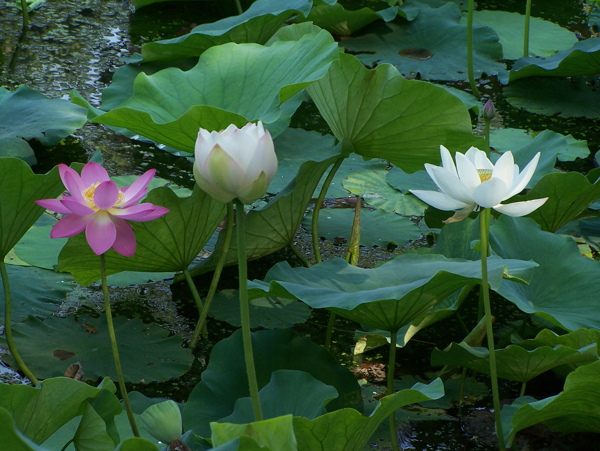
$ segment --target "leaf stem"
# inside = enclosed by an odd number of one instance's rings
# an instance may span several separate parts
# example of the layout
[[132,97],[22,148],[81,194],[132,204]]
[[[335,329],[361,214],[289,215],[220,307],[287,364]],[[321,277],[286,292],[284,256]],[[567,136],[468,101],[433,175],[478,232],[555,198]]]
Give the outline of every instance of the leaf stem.
[[31,382],[35,387],[39,381],[33,374],[29,368],[28,368],[17,350],[12,331],[12,299],[7,270],[6,265],[3,258],[0,262],[0,271],[2,278],[5,301],[5,326],[4,331],[9,350],[13,358],[22,372]]
[[100,264],[101,280],[107,324],[114,362],[120,389],[127,415],[134,437],[140,437],[131,406],[126,388],[121,365],[114,327],[110,302],[108,292],[106,271],[105,254],[100,254]]
[[481,96],[479,91],[475,82],[474,72],[473,51],[473,22],[474,0],[469,0],[468,4],[467,23],[467,65],[468,77],[472,93],[475,97],[480,98]]
[[489,231],[491,215],[491,210],[487,208],[482,210],[479,216],[480,222],[480,234],[481,238],[480,249],[481,254],[482,288],[487,340],[488,344],[491,381],[496,431],[500,451],[506,450],[505,446],[501,420],[500,411],[499,389],[498,384],[495,350],[490,299],[489,292],[487,261],[488,256],[489,238]]
[[[387,385],[386,396],[391,396],[394,392],[394,380],[396,357],[396,348],[398,329],[397,329],[390,332],[390,342],[388,366],[387,379]],[[401,448],[399,441],[398,442],[397,427],[395,417],[395,412],[392,412],[389,417],[389,421],[392,449],[395,451],[399,451]]]
[[255,421],[261,421],[263,417],[260,403],[258,386],[253,355],[248,295],[247,286],[247,270],[245,232],[245,223],[244,204],[236,198],[235,202],[236,218],[238,256],[239,291],[240,310],[244,351],[249,390],[252,403]]
[[23,33],[24,31],[25,33],[29,26],[29,13],[28,6],[26,0],[21,0],[21,4],[23,21]]
[[529,56],[529,41],[530,27],[531,5],[531,0],[526,0],[526,7],[524,27],[524,32],[523,53],[523,57]]
[[235,3],[238,14],[241,15],[243,12],[242,6],[241,5],[240,0],[235,0]]
[[232,235],[234,220],[233,203],[231,202],[227,204],[227,215],[225,233],[225,238],[221,252],[218,258],[209,290],[205,300],[205,304],[202,310],[190,344],[191,349],[195,347],[198,341],[201,330],[206,334],[207,330],[206,326],[206,322],[209,311],[217,289],[220,278],[230,246]]
[[313,250],[316,263],[322,263],[319,246],[318,221],[319,213],[328,189],[336,173],[346,157],[342,155],[335,161],[324,182],[318,197],[317,197],[313,211],[311,226]]

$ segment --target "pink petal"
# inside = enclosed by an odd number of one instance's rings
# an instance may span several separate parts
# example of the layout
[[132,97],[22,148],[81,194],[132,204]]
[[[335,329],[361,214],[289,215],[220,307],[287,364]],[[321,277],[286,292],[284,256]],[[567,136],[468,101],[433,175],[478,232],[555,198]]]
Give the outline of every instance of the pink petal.
[[61,174],[61,178],[65,186],[69,192],[72,197],[77,201],[81,203],[85,203],[82,192],[89,186],[84,186],[78,173],[63,164],[64,168]]
[[83,204],[71,198],[67,198],[60,201],[64,207],[69,210],[64,213],[72,213],[81,216],[83,216],[92,214],[96,211],[85,204]]
[[86,238],[90,246],[96,255],[101,255],[108,251],[113,245],[116,239],[117,231],[110,215],[104,211],[100,211],[92,215],[86,227]]
[[170,211],[167,208],[154,205],[150,203],[144,203],[125,208],[113,209],[109,212],[114,216],[123,219],[140,222],[150,221],[164,215]]
[[42,200],[38,200],[33,202],[48,210],[64,214],[72,212],[62,204],[62,200],[58,199],[44,199]]
[[134,231],[130,224],[123,220],[117,218],[113,218],[113,222],[115,226],[117,235],[112,248],[118,253],[127,257],[132,257],[136,250],[136,241]]
[[91,215],[87,216],[81,216],[73,214],[69,214],[61,218],[53,227],[50,234],[50,238],[60,238],[73,236],[79,234],[86,228],[87,224],[91,218]]
[[103,210],[107,210],[113,207],[118,200],[119,196],[119,189],[117,185],[111,181],[106,181],[101,183],[95,190],[94,195],[94,202],[98,209]]
[[108,174],[104,168],[100,164],[93,162],[89,162],[82,168],[81,179],[83,184],[86,188],[93,184],[108,181],[110,180]]
[[123,189],[123,193],[124,193],[122,206],[127,207],[134,204],[146,195],[147,191],[147,187],[150,182],[156,173],[156,169],[151,169],[138,178],[129,186]]

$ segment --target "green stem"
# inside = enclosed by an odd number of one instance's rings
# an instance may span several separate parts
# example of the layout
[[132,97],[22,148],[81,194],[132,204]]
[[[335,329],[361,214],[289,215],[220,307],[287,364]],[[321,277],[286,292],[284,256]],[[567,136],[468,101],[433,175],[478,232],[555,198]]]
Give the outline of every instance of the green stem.
[[468,77],[472,93],[475,97],[480,98],[481,96],[479,91],[475,82],[474,72],[473,51],[473,20],[474,0],[469,0],[468,4],[467,23],[467,65]]
[[504,440],[500,412],[500,403],[495,351],[491,309],[489,293],[488,276],[487,262],[489,241],[489,230],[491,214],[491,210],[487,208],[482,210],[479,216],[481,241],[480,243],[481,251],[482,291],[485,316],[486,330],[489,354],[489,360],[493,401],[497,437],[500,451],[506,450]]
[[207,331],[206,322],[209,311],[217,289],[220,278],[226,259],[229,249],[233,232],[234,217],[233,204],[231,201],[227,206],[227,214],[225,234],[225,238],[221,252],[218,258],[213,276],[205,302],[204,308],[202,310],[189,347],[194,348],[197,344],[199,337],[201,331],[206,332]]
[[252,402],[255,422],[263,419],[259,396],[258,386],[253,355],[252,342],[250,326],[250,318],[247,285],[247,270],[245,232],[245,223],[244,204],[236,199],[235,201],[238,256],[239,294],[243,343],[247,375],[250,395]]
[[22,13],[23,21],[23,30],[25,33],[29,26],[29,15],[28,6],[26,0],[21,0]]
[[319,248],[318,219],[321,206],[332,180],[345,158],[345,156],[341,156],[335,161],[322,187],[314,207],[311,226],[313,249],[316,263],[321,263],[322,261]]
[[530,27],[531,5],[531,0],[527,0],[526,4],[526,8],[524,28],[524,35],[523,52],[523,56],[525,57],[529,56],[529,41]]
[[[398,329],[391,331],[390,336],[390,341],[389,356],[387,378],[387,387],[386,396],[391,396],[394,392],[394,378],[396,358],[396,346]],[[390,432],[392,449],[395,451],[399,451],[401,448],[400,444],[398,440],[395,416],[395,412],[392,412],[389,417]]]
[[293,243],[290,243],[289,246],[292,251],[301,262],[304,267],[308,268],[312,266],[308,260],[306,258],[298,249]]
[[[205,309],[199,293],[189,271],[186,267],[183,272],[186,282],[194,300],[198,310],[200,317]],[[189,346],[193,348],[195,345],[193,342],[193,346],[191,343]],[[196,335],[194,331],[194,338]]]
[[242,6],[241,5],[240,0],[235,0],[236,8],[239,14],[241,15],[243,12]]
[[5,326],[4,331],[9,350],[13,358],[22,372],[31,382],[35,387],[38,383],[38,380],[28,368],[17,350],[12,331],[12,299],[7,270],[6,265],[3,258],[0,261],[0,271],[2,278],[4,290],[5,304]]
[[109,336],[111,344],[112,352],[119,385],[125,408],[132,432],[135,437],[140,437],[131,406],[126,388],[122,370],[113,322],[110,302],[108,292],[105,258],[105,254],[100,254],[100,261],[101,281],[104,300],[105,311],[107,322]]
[[490,140],[490,128],[491,120],[485,118],[484,135],[486,149],[486,153],[489,159],[490,151],[491,153]]
[[325,345],[324,345],[326,350],[329,351],[331,350],[331,344],[334,325],[335,323],[336,315],[335,313],[330,311],[330,314],[327,326],[325,341]]
[[522,397],[526,394],[525,393],[527,382],[522,382],[520,393],[520,397]]

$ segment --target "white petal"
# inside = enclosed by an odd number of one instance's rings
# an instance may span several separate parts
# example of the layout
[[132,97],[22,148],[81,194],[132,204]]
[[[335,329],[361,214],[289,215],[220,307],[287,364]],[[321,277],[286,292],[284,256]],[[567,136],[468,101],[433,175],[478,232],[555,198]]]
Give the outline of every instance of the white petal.
[[509,187],[499,178],[493,178],[480,184],[473,192],[473,199],[478,205],[484,208],[490,208],[496,206],[504,199]]
[[544,198],[526,201],[516,202],[509,204],[504,205],[500,204],[493,207],[497,211],[503,214],[516,217],[523,216],[527,215],[543,205],[548,199],[548,197]]
[[466,204],[469,204],[473,202],[472,194],[456,175],[444,168],[431,165],[426,165],[427,172],[442,192],[459,201]]
[[455,164],[450,153],[448,149],[442,145],[440,145],[440,150],[442,165],[443,168],[451,172],[458,177],[458,173],[457,173]]
[[489,159],[486,154],[486,153],[472,146],[466,153],[465,155],[472,163],[477,169],[484,169],[493,170],[494,166]]
[[515,179],[507,196],[504,200],[509,198],[519,193],[524,189],[531,179],[535,172],[538,163],[540,158],[540,153],[538,152],[534,157],[527,165],[519,175]]
[[426,203],[440,210],[447,211],[462,209],[468,205],[459,201],[447,195],[447,194],[435,191],[421,190],[408,190],[413,194]]
[[492,173],[492,178],[500,178],[505,184],[509,188],[513,185],[514,169],[514,161],[512,153],[509,151],[507,151],[498,159]]
[[475,190],[475,188],[481,184],[481,180],[476,168],[466,155],[456,152],[456,165],[458,174],[461,181],[471,193]]

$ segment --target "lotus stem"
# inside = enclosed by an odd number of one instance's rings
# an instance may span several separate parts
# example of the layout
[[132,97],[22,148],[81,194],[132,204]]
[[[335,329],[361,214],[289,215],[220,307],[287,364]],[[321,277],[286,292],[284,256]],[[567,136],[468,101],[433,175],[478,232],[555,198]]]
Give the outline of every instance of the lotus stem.
[[108,331],[111,344],[112,352],[118,381],[126,412],[134,437],[140,437],[131,406],[128,395],[123,375],[118,348],[114,327],[110,302],[108,292],[106,271],[105,254],[100,254],[100,264],[101,280]]
[[474,0],[469,0],[468,4],[467,23],[467,64],[468,78],[472,92],[475,97],[480,98],[481,96],[479,91],[475,82],[474,72],[473,53],[473,22]]
[[527,382],[522,382],[520,393],[520,395],[518,396],[522,397],[526,394],[525,393]]
[[333,165],[326,179],[316,200],[311,224],[313,250],[316,263],[321,263],[322,261],[320,253],[319,244],[318,223],[318,219],[321,206],[332,180],[345,158],[345,156],[340,156]]
[[527,0],[526,3],[525,21],[524,26],[524,34],[523,53],[523,57],[529,56],[529,41],[530,27],[531,5],[531,0]]
[[312,266],[305,256],[302,254],[294,244],[290,242],[289,246],[292,251],[301,262],[304,267],[308,268]]
[[[186,267],[183,271],[186,282],[194,300],[198,310],[200,317],[205,309],[202,301],[198,291],[188,269]],[[204,327],[202,330],[205,331]],[[192,344],[195,346],[195,343]],[[195,332],[194,335],[195,337]]]
[[[235,0],[236,9],[237,9],[239,15],[240,13],[240,16],[243,12],[242,6],[241,5],[240,0]],[[21,0],[23,1],[25,0]]]
[[26,365],[19,353],[16,347],[12,331],[12,299],[7,270],[6,265],[3,258],[0,262],[0,271],[2,278],[5,301],[5,324],[4,331],[9,350],[13,358],[21,371],[31,382],[35,387],[38,383],[38,380]]
[[29,15],[28,6],[26,0],[21,0],[21,4],[23,21],[23,32],[25,33],[29,26]]
[[234,216],[233,207],[233,203],[231,202],[227,204],[227,216],[225,232],[225,239],[219,256],[217,262],[206,299],[193,335],[190,347],[194,348],[197,344],[199,337],[201,331],[207,334],[206,320],[219,283],[220,278],[230,246],[233,232]]
[[487,340],[488,344],[490,371],[496,431],[499,449],[502,451],[506,450],[505,446],[501,420],[500,411],[500,403],[494,340],[490,299],[489,292],[487,261],[488,256],[489,236],[489,231],[491,215],[491,210],[487,208],[482,210],[479,216],[481,241],[480,243],[482,279],[482,295],[484,307]]
[[[390,332],[390,342],[388,366],[387,381],[387,387],[386,396],[391,396],[394,392],[394,379],[396,356],[396,348],[398,329],[397,329]],[[391,441],[392,449],[395,451],[400,451],[401,446],[398,440],[397,431],[397,427],[395,417],[395,412],[392,412],[389,418]]]
[[235,199],[236,219],[237,236],[238,258],[239,290],[240,309],[243,343],[246,367],[250,396],[251,397],[255,421],[261,421],[263,417],[260,403],[258,386],[253,355],[248,295],[247,286],[247,268],[246,253],[244,204],[240,201]]

